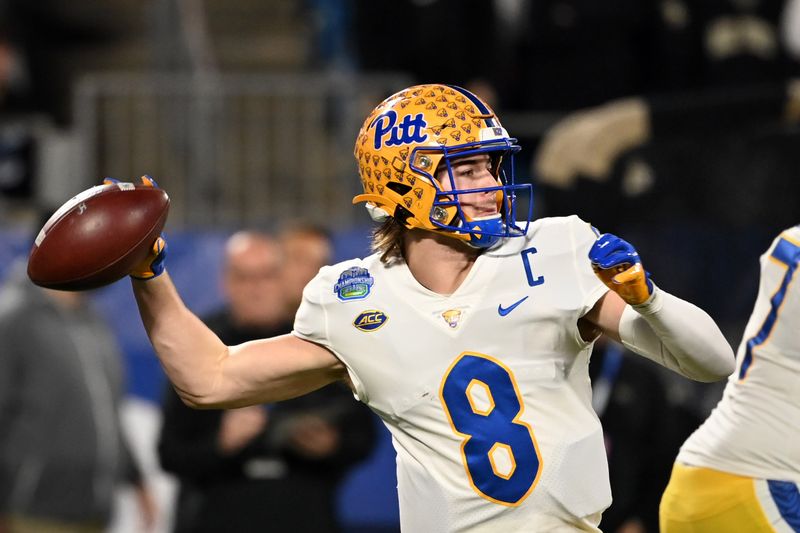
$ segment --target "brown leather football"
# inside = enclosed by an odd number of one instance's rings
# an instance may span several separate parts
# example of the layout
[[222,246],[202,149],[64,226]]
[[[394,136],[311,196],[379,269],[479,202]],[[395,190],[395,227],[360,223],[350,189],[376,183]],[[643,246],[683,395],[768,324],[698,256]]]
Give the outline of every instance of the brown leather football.
[[147,257],[153,243],[163,230],[168,214],[170,201],[166,192],[161,189],[130,183],[116,183],[95,186],[75,196],[62,205],[45,224],[36,238],[28,258],[28,275],[35,284],[48,288],[73,291],[90,289],[107,285],[124,277],[139,263]]

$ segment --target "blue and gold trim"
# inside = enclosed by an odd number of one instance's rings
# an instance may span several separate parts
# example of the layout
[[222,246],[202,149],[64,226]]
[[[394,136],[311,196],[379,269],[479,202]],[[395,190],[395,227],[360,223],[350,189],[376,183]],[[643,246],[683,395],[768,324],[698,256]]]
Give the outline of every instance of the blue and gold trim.
[[795,275],[800,259],[800,244],[786,237],[781,237],[770,255],[769,259],[786,268],[784,276],[778,289],[770,299],[770,310],[757,334],[747,341],[745,354],[739,372],[739,380],[745,379],[754,359],[753,350],[767,341],[776,323],[781,306],[784,302],[787,290]]
[[481,115],[485,116],[486,127],[495,127],[498,125],[492,118],[494,115],[493,111],[491,110],[478,98],[473,93],[458,86],[453,85],[449,85],[450,88],[456,91],[465,97],[477,108]]
[[800,532],[800,492],[797,485],[788,481],[768,480],[768,485],[770,494],[781,516],[788,525],[796,532]]

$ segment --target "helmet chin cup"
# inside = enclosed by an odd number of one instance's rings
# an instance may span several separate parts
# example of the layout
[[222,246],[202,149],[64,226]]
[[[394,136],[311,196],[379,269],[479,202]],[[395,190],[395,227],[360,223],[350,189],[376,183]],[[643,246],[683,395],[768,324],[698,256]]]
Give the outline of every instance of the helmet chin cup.
[[497,243],[504,231],[504,226],[501,214],[497,214],[489,217],[469,221],[470,236],[470,240],[466,241],[469,245],[479,249],[488,248]]

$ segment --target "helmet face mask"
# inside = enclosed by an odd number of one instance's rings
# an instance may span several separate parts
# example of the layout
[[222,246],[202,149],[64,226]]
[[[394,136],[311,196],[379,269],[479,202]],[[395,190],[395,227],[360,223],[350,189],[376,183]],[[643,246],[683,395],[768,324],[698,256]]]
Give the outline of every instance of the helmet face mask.
[[[367,118],[358,136],[354,152],[365,193],[356,196],[353,203],[365,201],[374,219],[376,213],[386,213],[408,228],[420,228],[460,239],[473,246],[484,248],[492,245],[501,238],[524,235],[531,217],[532,201],[528,202],[528,211],[523,228],[516,224],[516,201],[519,194],[532,195],[531,184],[514,184],[513,155],[520,149],[515,139],[509,137],[487,105],[476,96],[461,88],[443,85],[422,85],[409,88],[386,99]],[[495,184],[478,188],[459,189],[453,173],[454,162],[485,154],[489,156]],[[497,205],[496,214],[471,218],[460,201],[467,195],[485,194],[495,191]],[[440,183],[437,176],[448,183]]]

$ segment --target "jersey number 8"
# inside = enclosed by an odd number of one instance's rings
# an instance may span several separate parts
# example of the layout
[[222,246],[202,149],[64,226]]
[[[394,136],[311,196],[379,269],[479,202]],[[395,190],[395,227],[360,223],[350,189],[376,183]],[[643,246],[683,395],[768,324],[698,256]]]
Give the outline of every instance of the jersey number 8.
[[500,362],[486,355],[465,352],[452,364],[442,381],[440,396],[446,414],[455,433],[463,438],[461,449],[463,462],[471,485],[482,497],[499,504],[510,506],[519,505],[530,494],[538,479],[541,468],[541,459],[532,428],[520,419],[524,411],[524,404],[511,371]]

